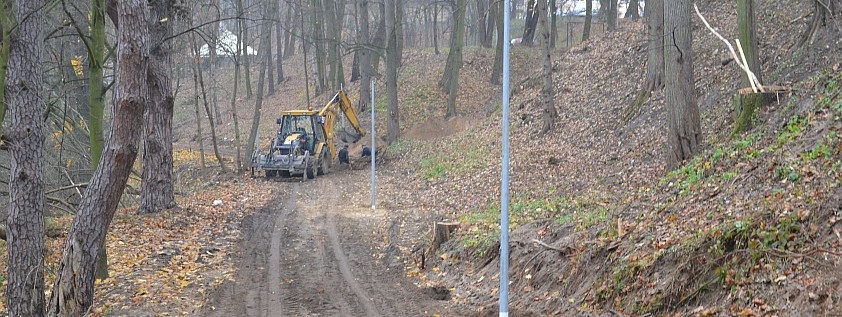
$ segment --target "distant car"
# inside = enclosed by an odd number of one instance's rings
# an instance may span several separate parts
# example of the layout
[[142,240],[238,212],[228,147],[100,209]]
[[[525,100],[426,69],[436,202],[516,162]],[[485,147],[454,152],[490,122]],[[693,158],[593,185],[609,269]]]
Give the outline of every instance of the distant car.
[[520,38],[515,38],[510,41],[510,44],[513,45],[521,44],[522,42],[522,38],[518,37]]

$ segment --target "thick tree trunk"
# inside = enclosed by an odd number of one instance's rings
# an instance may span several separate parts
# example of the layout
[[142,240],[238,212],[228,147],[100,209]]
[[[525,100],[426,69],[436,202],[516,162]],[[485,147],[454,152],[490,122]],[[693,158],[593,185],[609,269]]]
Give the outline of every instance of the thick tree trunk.
[[591,0],[586,0],[586,8],[585,19],[583,27],[583,31],[582,40],[583,42],[588,40],[590,36],[590,32],[592,24],[593,16],[592,7],[593,5]]
[[645,93],[649,93],[663,89],[665,83],[664,78],[664,0],[648,0],[647,5],[649,14],[647,15],[648,33],[648,41],[647,78],[644,90]]
[[113,217],[138,151],[138,141],[141,137],[143,115],[147,100],[147,67],[149,60],[149,43],[146,1],[136,0],[121,0],[119,6],[120,24],[118,54],[116,106],[109,138],[103,152],[102,159],[84,195],[70,229],[60,264],[56,270],[56,280],[51,294],[48,316],[83,316],[92,304],[94,289],[94,275],[96,256],[103,244],[107,230]]
[[455,26],[454,35],[451,42],[451,47],[448,58],[449,69],[449,82],[447,110],[445,116],[445,120],[457,116],[456,105],[456,100],[458,95],[459,79],[459,74],[462,64],[462,48],[465,29],[464,25],[465,21],[466,0],[456,0],[456,7],[454,12]]
[[403,49],[405,44],[404,39],[404,32],[403,28],[404,22],[404,4],[403,0],[396,0],[395,3],[396,7],[395,8],[396,13],[395,14],[396,19],[395,24],[396,48],[397,65],[399,66],[402,65]]
[[399,111],[397,93],[397,69],[398,65],[397,46],[397,40],[395,22],[395,0],[385,0],[385,27],[387,35],[386,40],[387,47],[386,50],[386,83],[387,105],[387,134],[386,143],[390,144],[398,140],[400,136],[400,126]]
[[312,18],[313,28],[313,39],[315,49],[313,53],[316,67],[314,78],[316,79],[315,92],[315,96],[320,95],[326,88],[326,84],[325,63],[328,58],[326,49],[324,48],[325,44],[324,25],[324,10],[322,10],[321,0],[312,0],[312,5],[314,10]]
[[[739,39],[748,67],[755,75],[758,81],[762,83],[762,77],[760,66],[756,28],[754,2],[753,0],[737,0],[737,11],[739,34]],[[737,107],[738,115],[734,130],[731,135],[732,137],[751,128],[755,110],[763,106],[766,101],[764,94],[747,94],[735,96],[739,99],[736,103]],[[742,83],[744,87],[750,87],[751,85],[747,76],[744,72],[742,78]]]
[[0,138],[2,138],[3,132],[2,121],[3,123],[6,113],[5,83],[7,76],[7,67],[9,59],[11,37],[12,21],[6,7],[2,6],[0,9],[0,32],[2,35],[2,42],[0,42]]
[[544,135],[552,130],[557,116],[557,111],[554,104],[554,94],[551,52],[550,41],[550,25],[547,19],[547,3],[540,0],[537,8],[539,28],[541,32],[541,44],[543,51],[542,59],[543,65],[543,85],[541,93],[541,100],[543,111],[543,125],[540,134]]
[[498,9],[498,3],[502,0],[489,0],[488,5],[488,16],[486,24],[486,36],[484,40],[483,46],[487,48],[491,48],[496,38],[495,36],[495,32],[497,29],[498,20],[497,16],[502,15],[502,11]]
[[[5,93],[6,103],[8,107],[8,128],[6,138],[9,144],[10,164],[8,226],[7,308],[10,316],[43,316],[45,306],[44,285],[44,186],[42,162],[43,158],[44,130],[42,115],[44,107],[43,60],[44,23],[43,0],[18,1],[14,11],[15,20],[20,22],[11,34]],[[90,262],[92,271],[95,263]]]
[[[176,203],[174,195],[172,141],[172,121],[174,110],[174,100],[170,76],[170,72],[172,68],[172,41],[167,40],[172,34],[172,22],[159,22],[165,19],[173,20],[173,12],[172,1],[164,0],[151,0],[150,5],[149,35],[151,45],[147,79],[149,103],[144,114],[144,142],[141,203],[138,213],[151,213],[175,207]],[[209,49],[214,48],[209,44]]]
[[[284,58],[289,58],[295,54],[295,40],[300,35],[295,33],[298,28],[298,23],[295,23],[296,19],[301,12],[300,11],[299,6],[295,6],[291,3],[288,3],[286,20],[288,33],[287,31],[285,44],[283,52],[284,52]],[[293,11],[294,6],[295,8]]]
[[670,0],[665,2],[664,10],[665,22],[664,29],[669,31],[664,38],[666,86],[665,97],[669,126],[667,134],[668,152],[666,161],[669,169],[673,169],[681,165],[683,161],[691,158],[700,149],[702,137],[699,111],[696,101],[694,86],[692,46],[691,0]]
[[234,126],[235,150],[235,165],[237,169],[241,172],[244,170],[242,157],[241,142],[238,113],[236,104],[238,92],[239,84],[240,69],[239,60],[235,60],[235,65],[234,79],[231,103],[232,118]]
[[504,45],[509,45],[508,41],[504,37],[504,11],[504,3],[502,2],[508,0],[495,0],[495,5],[499,13],[497,17],[497,39],[496,43],[494,64],[490,80],[492,84],[496,85],[500,84],[500,77],[502,72],[503,52]]

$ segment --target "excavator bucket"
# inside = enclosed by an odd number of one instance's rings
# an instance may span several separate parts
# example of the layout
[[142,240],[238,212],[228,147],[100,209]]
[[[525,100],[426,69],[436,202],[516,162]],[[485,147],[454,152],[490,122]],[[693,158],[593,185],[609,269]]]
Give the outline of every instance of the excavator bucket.
[[335,137],[345,143],[355,143],[361,139],[363,134],[355,132],[350,132],[344,129],[335,132]]

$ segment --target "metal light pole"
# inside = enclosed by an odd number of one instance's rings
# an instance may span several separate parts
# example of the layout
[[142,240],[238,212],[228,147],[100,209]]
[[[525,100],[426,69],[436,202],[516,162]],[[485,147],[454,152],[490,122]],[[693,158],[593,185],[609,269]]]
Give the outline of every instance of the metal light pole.
[[500,282],[499,317],[509,317],[508,301],[509,259],[508,230],[509,180],[509,115],[510,91],[509,64],[510,46],[509,42],[510,36],[510,1],[504,0],[504,30],[503,35],[504,39],[503,44],[503,81],[502,146],[502,163],[501,206],[500,267]]
[[372,98],[370,106],[371,110],[371,209],[374,210],[375,208],[376,195],[375,176],[375,157],[376,153],[375,140],[375,103],[375,88],[374,86],[375,82],[373,79],[371,82],[371,98]]

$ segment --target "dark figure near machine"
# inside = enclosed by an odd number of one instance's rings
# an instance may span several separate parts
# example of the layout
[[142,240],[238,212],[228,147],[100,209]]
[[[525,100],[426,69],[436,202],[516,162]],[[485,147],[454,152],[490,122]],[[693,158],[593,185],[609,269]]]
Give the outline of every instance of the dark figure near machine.
[[370,148],[366,146],[363,146],[362,153],[361,152],[361,157],[370,157],[372,153],[371,152]]
[[338,154],[338,157],[340,164],[348,164],[350,167],[350,160],[348,150],[348,146],[349,145],[345,144]]

